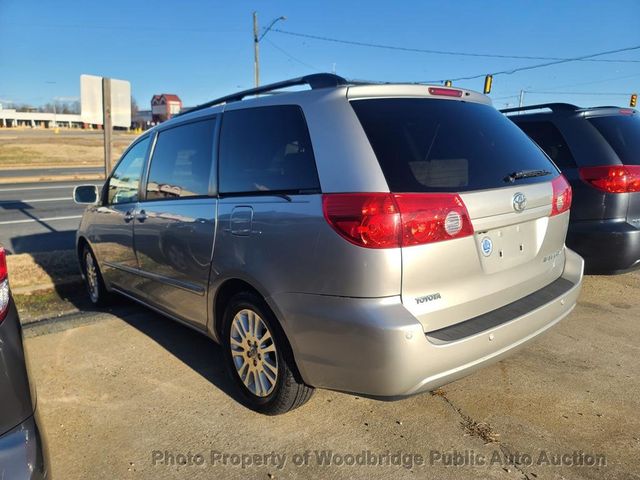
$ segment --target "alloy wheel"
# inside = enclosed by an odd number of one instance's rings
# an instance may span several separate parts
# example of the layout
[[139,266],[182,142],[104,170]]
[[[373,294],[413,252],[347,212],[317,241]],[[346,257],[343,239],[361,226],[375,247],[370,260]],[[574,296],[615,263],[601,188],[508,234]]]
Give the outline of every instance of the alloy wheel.
[[237,373],[246,388],[257,397],[266,397],[275,389],[278,376],[278,357],[273,336],[267,325],[255,311],[248,309],[242,309],[234,316],[230,331],[230,347],[234,365]]

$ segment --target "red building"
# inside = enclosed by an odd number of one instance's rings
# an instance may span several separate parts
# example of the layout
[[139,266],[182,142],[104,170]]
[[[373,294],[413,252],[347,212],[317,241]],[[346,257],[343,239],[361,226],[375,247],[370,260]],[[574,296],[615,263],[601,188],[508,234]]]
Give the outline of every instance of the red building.
[[159,94],[153,96],[151,100],[152,118],[152,122],[159,123],[168,120],[181,111],[182,107],[182,102],[178,96],[174,94]]

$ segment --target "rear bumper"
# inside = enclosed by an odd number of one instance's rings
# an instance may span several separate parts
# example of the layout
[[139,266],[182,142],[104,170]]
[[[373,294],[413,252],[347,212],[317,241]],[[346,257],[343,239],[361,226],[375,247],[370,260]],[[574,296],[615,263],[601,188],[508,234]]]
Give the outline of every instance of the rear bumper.
[[403,306],[399,296],[373,299],[324,296],[290,293],[277,295],[268,299],[271,306],[281,319],[303,380],[313,386],[385,398],[401,397],[431,390],[468,374],[478,368],[501,359],[545,331],[570,313],[575,305],[582,283],[583,261],[578,255],[567,249],[565,267],[562,278],[570,282],[562,294],[525,313],[484,330],[452,341],[444,341],[425,334],[421,325]]
[[46,447],[39,426],[37,413],[16,427],[0,437],[0,478],[16,480],[38,480],[51,478]]
[[625,221],[613,220],[606,221],[578,221],[570,223],[566,241],[567,245],[581,255],[585,262],[585,274],[612,274],[623,273],[640,268],[640,229]]

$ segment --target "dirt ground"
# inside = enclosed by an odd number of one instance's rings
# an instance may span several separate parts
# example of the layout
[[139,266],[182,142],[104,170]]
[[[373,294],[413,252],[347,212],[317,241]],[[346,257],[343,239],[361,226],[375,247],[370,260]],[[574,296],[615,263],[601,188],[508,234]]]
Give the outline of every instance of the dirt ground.
[[[61,167],[100,166],[104,164],[103,136],[101,131],[85,131],[77,129],[60,129],[58,134],[52,129],[23,129],[0,129],[0,169],[39,167]],[[116,131],[113,136],[113,158],[117,159],[136,136],[132,133]]]
[[611,277],[587,277],[579,303],[573,313],[541,338],[511,357],[432,393],[393,402],[382,402],[330,391],[318,391],[307,405],[282,417],[264,417],[241,407],[222,369],[220,348],[199,334],[138,306],[122,302],[109,312],[78,313],[55,320],[36,323],[25,328],[26,345],[38,394],[38,406],[48,440],[54,478],[74,479],[87,478],[259,478],[352,478],[639,479],[640,412],[640,273]]

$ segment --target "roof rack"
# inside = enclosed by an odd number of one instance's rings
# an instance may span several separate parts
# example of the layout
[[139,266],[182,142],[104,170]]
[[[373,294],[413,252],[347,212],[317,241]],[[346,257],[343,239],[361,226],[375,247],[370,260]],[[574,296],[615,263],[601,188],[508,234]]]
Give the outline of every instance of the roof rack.
[[291,79],[237,92],[196,106],[178,114],[178,116],[193,112],[217,105],[241,100],[245,97],[264,93],[268,93],[285,88],[301,85],[307,85],[312,89],[335,87],[350,84],[347,80],[340,76],[334,74],[324,73],[319,73]]
[[580,108],[572,104],[564,103],[544,103],[546,104],[541,104],[509,108],[505,109],[501,109],[500,112],[505,113],[524,111],[532,110],[545,109],[549,109],[553,111],[574,111]]

